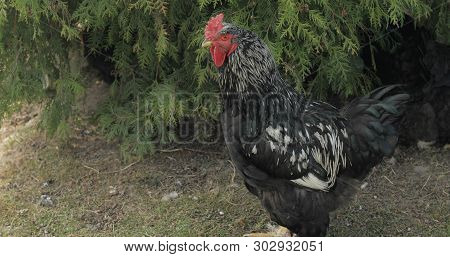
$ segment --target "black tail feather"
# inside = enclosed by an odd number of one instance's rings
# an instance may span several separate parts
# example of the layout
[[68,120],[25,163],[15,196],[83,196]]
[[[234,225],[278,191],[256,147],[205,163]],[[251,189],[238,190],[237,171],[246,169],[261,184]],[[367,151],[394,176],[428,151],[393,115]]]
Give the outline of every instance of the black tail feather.
[[355,99],[342,109],[341,113],[348,121],[348,132],[350,136],[350,152],[352,160],[352,169],[353,173],[348,175],[355,177],[364,177],[371,168],[380,161],[383,156],[389,156],[394,152],[398,139],[398,135],[396,128],[398,122],[402,116],[404,111],[405,105],[409,98],[409,95],[401,92],[402,85],[397,84],[383,87],[377,89],[365,96]]

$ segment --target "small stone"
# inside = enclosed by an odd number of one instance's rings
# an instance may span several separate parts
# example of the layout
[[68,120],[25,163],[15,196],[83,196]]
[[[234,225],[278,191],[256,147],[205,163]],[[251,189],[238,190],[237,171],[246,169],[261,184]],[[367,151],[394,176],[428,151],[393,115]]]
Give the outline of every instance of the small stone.
[[39,205],[46,207],[52,207],[54,205],[53,201],[49,195],[44,194],[40,196]]
[[163,201],[167,201],[172,200],[178,197],[179,196],[177,192],[175,191],[171,192],[170,193],[163,196],[161,200]]
[[412,230],[411,229],[409,226],[407,229],[408,232]]
[[361,189],[365,189],[367,187],[368,183],[366,182],[364,182],[360,187]]
[[374,195],[374,199],[377,199],[378,198],[377,195]]
[[182,182],[179,180],[178,179],[175,183],[175,184],[177,187],[181,187],[182,186]]
[[117,188],[112,186],[109,186],[109,194],[112,195],[117,195],[118,193]]
[[358,209],[361,211],[363,209],[361,205],[360,205]]
[[196,201],[198,200],[198,197],[197,196],[193,196],[192,199]]
[[219,211],[219,215],[223,216],[224,214],[224,212],[223,211]]

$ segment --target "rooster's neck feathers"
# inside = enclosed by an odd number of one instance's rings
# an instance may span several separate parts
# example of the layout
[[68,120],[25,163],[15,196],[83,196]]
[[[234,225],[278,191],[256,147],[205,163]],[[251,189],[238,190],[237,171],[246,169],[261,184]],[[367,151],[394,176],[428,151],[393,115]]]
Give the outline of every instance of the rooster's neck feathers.
[[251,32],[235,27],[230,24],[226,24],[223,30],[236,35],[235,40],[239,45],[235,52],[233,52],[220,70],[219,84],[223,93],[228,94],[237,94],[243,97],[249,94],[253,94],[264,95],[270,93],[279,93],[289,87],[282,78],[277,68],[277,66],[267,45],[260,40],[256,35]]

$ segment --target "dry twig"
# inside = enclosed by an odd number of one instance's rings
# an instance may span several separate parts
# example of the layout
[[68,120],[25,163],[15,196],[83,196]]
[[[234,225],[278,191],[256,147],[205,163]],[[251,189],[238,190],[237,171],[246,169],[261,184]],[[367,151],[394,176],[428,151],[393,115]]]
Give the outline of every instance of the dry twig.
[[99,170],[92,167],[88,166],[84,164],[82,164],[82,166],[90,170],[94,171],[99,174],[101,172]]
[[421,190],[423,190],[427,184],[431,176],[432,175],[429,175],[426,181],[422,187]]

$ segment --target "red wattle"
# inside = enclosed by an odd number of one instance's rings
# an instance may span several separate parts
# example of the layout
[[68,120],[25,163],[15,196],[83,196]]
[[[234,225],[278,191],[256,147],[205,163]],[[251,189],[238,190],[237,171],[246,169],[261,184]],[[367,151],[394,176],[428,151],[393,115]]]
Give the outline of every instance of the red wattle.
[[210,48],[210,52],[212,56],[215,66],[219,68],[220,67],[222,66],[224,62],[227,55],[227,53],[223,52],[223,50],[219,47],[213,46]]

